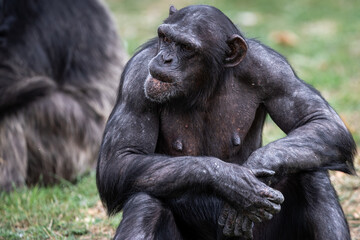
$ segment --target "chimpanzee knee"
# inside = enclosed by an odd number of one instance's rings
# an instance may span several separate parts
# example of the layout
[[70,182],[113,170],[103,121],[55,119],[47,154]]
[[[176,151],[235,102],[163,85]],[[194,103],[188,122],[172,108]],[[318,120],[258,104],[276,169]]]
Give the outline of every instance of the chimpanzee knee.
[[313,225],[314,239],[319,240],[349,240],[351,239],[348,225],[344,213],[338,200],[337,194],[330,181],[328,173],[325,171],[309,173],[303,175],[302,182],[305,190],[305,196],[308,206],[307,208],[308,220],[312,227]]
[[172,214],[170,210],[164,207],[161,201],[145,193],[138,193],[130,198],[123,208],[123,218],[116,232],[114,239],[118,240],[133,239],[182,239],[178,231]]
[[345,216],[339,203],[338,198],[326,171],[317,171],[313,172],[301,173],[290,175],[279,182],[276,187],[281,190],[284,195],[285,200],[282,206],[281,212],[270,221],[255,225],[255,234],[254,239],[271,240],[285,240],[289,239],[296,240],[350,240],[349,228]]

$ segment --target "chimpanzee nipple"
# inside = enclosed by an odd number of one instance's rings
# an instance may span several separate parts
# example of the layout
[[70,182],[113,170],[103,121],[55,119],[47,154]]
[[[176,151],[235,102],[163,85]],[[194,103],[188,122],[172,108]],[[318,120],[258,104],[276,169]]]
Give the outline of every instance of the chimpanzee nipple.
[[241,142],[241,141],[240,137],[238,133],[234,133],[232,137],[232,142],[234,146],[239,146]]
[[176,140],[173,144],[173,148],[178,151],[181,152],[183,149],[183,144],[181,140],[180,139]]

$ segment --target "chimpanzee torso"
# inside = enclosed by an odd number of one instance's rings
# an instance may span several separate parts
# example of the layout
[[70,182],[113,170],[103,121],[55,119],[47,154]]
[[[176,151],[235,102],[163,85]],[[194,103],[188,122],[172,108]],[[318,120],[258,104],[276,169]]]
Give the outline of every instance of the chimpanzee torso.
[[160,117],[160,129],[157,152],[173,156],[213,156],[226,161],[241,163],[255,150],[261,146],[261,135],[263,123],[266,113],[256,93],[256,88],[250,84],[238,79],[232,78],[226,78],[225,83],[206,104],[206,106],[192,111],[173,111],[171,106],[162,109]]

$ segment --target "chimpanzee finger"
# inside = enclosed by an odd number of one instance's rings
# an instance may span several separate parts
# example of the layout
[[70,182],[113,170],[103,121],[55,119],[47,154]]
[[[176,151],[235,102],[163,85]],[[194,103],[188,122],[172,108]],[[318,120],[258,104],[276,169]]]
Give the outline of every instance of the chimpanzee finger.
[[253,222],[258,223],[262,222],[262,219],[258,216],[254,214],[250,214],[246,216]]
[[284,197],[282,193],[281,192],[269,187],[264,184],[265,185],[260,191],[260,196],[266,198],[274,203],[278,204],[282,204],[284,200]]
[[270,201],[267,201],[266,205],[263,209],[270,213],[274,215],[275,214],[279,213],[281,210],[281,205],[279,204],[274,203]]
[[257,211],[257,216],[263,220],[271,220],[273,216],[272,214],[262,209],[261,209]]
[[224,226],[223,230],[223,234],[226,236],[232,236],[234,235],[235,219],[236,221],[237,212],[233,209],[229,209],[228,215],[225,226]]
[[254,224],[249,218],[245,217],[243,221],[242,226],[243,235],[244,239],[253,239],[253,233],[252,231]]
[[281,205],[268,200],[261,197],[258,197],[254,199],[251,206],[246,209],[247,211],[251,213],[255,213],[258,211],[263,209],[272,214],[277,214],[281,209]]
[[236,237],[240,237],[243,236],[243,232],[242,227],[243,222],[246,217],[244,215],[240,214],[238,214],[236,218],[234,230],[234,234]]
[[274,203],[268,200],[261,199],[258,201],[254,200],[254,204],[253,208],[248,210],[253,215],[262,216],[262,211],[266,210],[265,211],[273,215],[274,215],[280,212],[281,208],[281,205],[277,204]]
[[230,207],[228,204],[224,204],[224,205],[221,212],[219,217],[218,220],[218,225],[223,227],[224,226],[225,226],[227,218],[229,213]]
[[262,178],[269,177],[273,176],[275,173],[276,172],[271,170],[265,169],[251,169],[250,171],[258,178]]

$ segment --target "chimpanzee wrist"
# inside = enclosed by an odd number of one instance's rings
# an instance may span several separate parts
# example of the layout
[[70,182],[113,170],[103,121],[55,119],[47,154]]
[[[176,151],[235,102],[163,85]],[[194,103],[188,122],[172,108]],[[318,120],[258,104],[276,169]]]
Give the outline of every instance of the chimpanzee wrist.
[[265,169],[275,171],[273,172],[277,173],[280,167],[280,163],[277,157],[272,154],[271,152],[265,151],[264,147],[259,149],[252,153],[245,163],[241,166],[251,169]]

